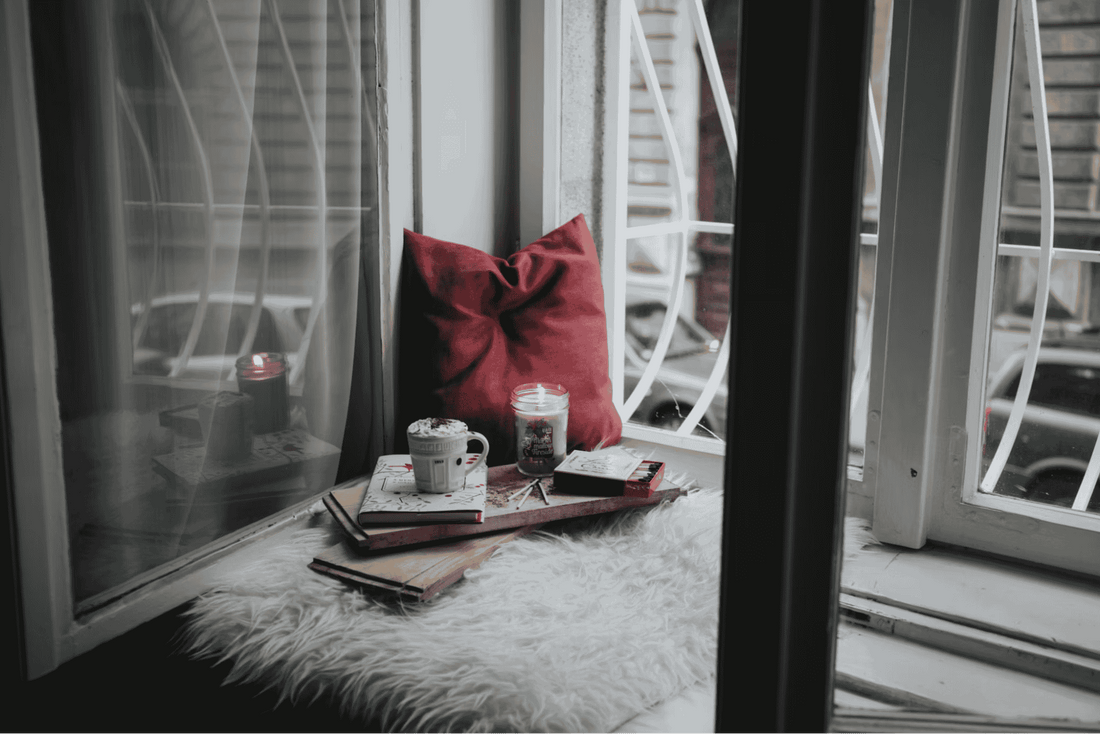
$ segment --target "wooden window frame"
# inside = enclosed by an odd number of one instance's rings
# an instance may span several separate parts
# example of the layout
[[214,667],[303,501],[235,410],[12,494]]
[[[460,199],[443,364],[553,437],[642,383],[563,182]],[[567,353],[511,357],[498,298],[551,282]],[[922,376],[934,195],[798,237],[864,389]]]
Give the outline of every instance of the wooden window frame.
[[938,541],[1093,575],[1100,575],[1100,518],[1012,498],[977,493],[976,442],[981,442],[981,421],[988,328],[975,325],[987,309],[979,304],[991,294],[1009,77],[1010,40],[1016,5],[1012,0],[962,0],[927,4],[895,0],[890,76],[892,81],[887,109],[882,216],[880,220],[867,448],[863,482],[874,493],[873,530],[879,540],[912,548]]

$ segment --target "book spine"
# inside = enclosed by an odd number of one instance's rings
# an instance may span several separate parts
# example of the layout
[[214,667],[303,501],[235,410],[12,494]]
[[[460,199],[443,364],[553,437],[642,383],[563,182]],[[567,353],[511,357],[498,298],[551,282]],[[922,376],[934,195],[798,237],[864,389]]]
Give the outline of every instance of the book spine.
[[359,543],[369,542],[367,536],[363,533],[361,529],[346,512],[343,507],[336,499],[330,491],[322,497],[322,501],[326,508],[340,526],[345,533]]
[[626,484],[624,480],[604,477],[600,477],[562,472],[557,472],[554,477],[554,489],[569,494],[589,496],[605,496],[610,497],[623,496]]

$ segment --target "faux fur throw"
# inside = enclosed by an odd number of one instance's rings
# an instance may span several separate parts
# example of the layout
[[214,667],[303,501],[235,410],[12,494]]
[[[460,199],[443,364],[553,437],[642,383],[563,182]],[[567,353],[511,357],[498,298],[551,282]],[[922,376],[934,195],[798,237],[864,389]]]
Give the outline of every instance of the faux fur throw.
[[717,489],[700,489],[670,504],[577,522],[566,535],[538,533],[509,543],[465,578],[427,603],[416,605],[387,604],[306,567],[312,556],[340,537],[321,512],[317,528],[300,532],[292,542],[258,564],[238,569],[226,585],[200,598],[192,607],[186,640],[191,655],[233,661],[228,681],[258,681],[291,700],[325,699],[352,718],[394,731],[611,731],[647,708],[714,674],[716,660],[722,495]]

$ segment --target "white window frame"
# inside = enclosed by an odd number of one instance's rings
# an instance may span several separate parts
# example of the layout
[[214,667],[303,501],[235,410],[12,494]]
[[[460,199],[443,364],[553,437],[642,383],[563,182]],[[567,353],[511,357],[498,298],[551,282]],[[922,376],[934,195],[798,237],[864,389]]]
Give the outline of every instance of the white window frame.
[[[0,147],[0,180],[9,196],[1,197],[0,234],[0,325],[5,346],[4,374],[11,442],[11,476],[27,678],[39,678],[64,662],[189,600],[217,583],[222,574],[254,554],[263,553],[301,524],[308,500],[142,575],[113,590],[101,606],[77,618],[73,604],[59,405],[54,377],[56,369],[52,297],[32,65],[28,0],[0,3],[0,134],[7,143]],[[381,369],[375,370],[387,400],[373,418],[388,442],[381,449],[392,449],[396,363],[394,323],[404,228],[413,226],[413,87],[413,7],[402,0],[377,0],[380,248],[364,269],[379,279],[377,345]]]
[[863,480],[874,492],[873,532],[882,541],[917,549],[932,540],[1100,576],[1100,517],[1012,498],[977,493],[977,451],[981,438],[988,326],[974,326],[987,317],[992,278],[998,231],[1000,186],[1015,0],[971,0],[929,5],[909,0],[895,1],[884,158],[883,215],[880,220],[866,461]]
[[520,36],[519,127],[519,231],[521,245],[533,242],[562,224],[559,207],[561,179],[561,86],[562,0],[523,0],[519,9]]

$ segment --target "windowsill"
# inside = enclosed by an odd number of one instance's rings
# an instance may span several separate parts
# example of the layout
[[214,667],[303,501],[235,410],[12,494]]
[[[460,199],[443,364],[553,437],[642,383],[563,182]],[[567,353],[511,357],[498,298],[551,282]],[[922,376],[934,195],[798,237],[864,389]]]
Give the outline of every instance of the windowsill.
[[1034,728],[1042,718],[1071,726],[1100,723],[1100,628],[1094,622],[1100,606],[1100,584],[1070,576],[952,548],[930,546],[917,551],[871,543],[845,559],[841,588],[842,621],[837,660],[838,685],[848,690],[907,708],[948,714],[993,717],[1030,717]]
[[122,603],[111,603],[76,619],[65,643],[73,648],[73,655],[80,655],[149,620],[175,609],[217,586],[235,569],[259,559],[284,543],[296,532],[306,527],[315,514],[311,507],[320,500],[318,496],[270,517],[265,521],[236,532],[218,541],[218,548],[191,559],[183,558],[153,570],[148,574],[112,591],[116,597],[126,596]]
[[[842,576],[840,630],[837,661],[838,719],[871,726],[859,716],[882,716],[892,730],[902,730],[906,715],[950,716],[1005,723],[1027,709],[1032,729],[1045,721],[1074,731],[1084,722],[1100,722],[1100,627],[1092,623],[1100,606],[1100,584],[951,548],[930,546],[919,551],[868,543],[845,560]],[[83,633],[70,640],[84,651],[131,625],[126,618],[139,606],[154,605],[167,612],[218,584],[227,572],[263,555],[310,522],[313,513],[300,506],[297,512],[250,534],[192,565],[192,572],[154,581],[121,608],[82,619]],[[723,486],[724,457],[636,439],[624,439],[621,445],[649,454],[678,471],[686,467],[703,486]],[[700,691],[687,691],[668,706],[692,703]],[[970,681],[985,688],[972,695],[965,690]],[[938,722],[929,719],[918,724],[928,730]]]
[[[1000,730],[1013,730],[1012,724],[1024,722],[1027,729],[1095,729],[1100,719],[1100,627],[1090,623],[1100,608],[1100,584],[948,548],[930,547],[917,551],[869,543],[845,561],[842,576],[836,719],[869,731],[880,725],[899,732],[915,726],[923,730],[951,730],[951,726],[999,724]],[[192,566],[193,572],[152,582],[142,590],[143,603],[168,611],[217,585],[227,572],[263,555],[310,522],[313,513],[300,506],[298,511],[251,533]],[[705,486],[723,486],[724,457],[628,438],[622,445],[649,454],[678,471],[686,468]],[[667,702],[650,714],[659,730],[671,720],[706,730],[705,718],[686,713],[698,709],[710,714],[711,689],[696,687]],[[88,629],[74,641],[87,650],[94,639],[108,639],[126,625],[128,604],[106,616],[93,615],[81,621]],[[971,681],[982,689],[983,701],[964,690]],[[646,730],[644,717],[628,723],[635,730]]]
[[[319,500],[318,496],[286,510],[257,525],[250,526],[220,540],[218,549],[192,559],[182,559],[158,568],[104,595],[102,608],[79,617],[65,644],[75,649],[75,654],[82,654],[147,620],[172,610],[217,586],[228,573],[276,548],[295,532],[307,526],[314,516],[310,509]],[[704,486],[722,487],[724,464],[722,456],[635,439],[624,439],[621,445],[652,455],[653,459],[666,462],[673,471],[690,468],[691,474]],[[109,602],[122,596],[127,596],[123,604]]]

